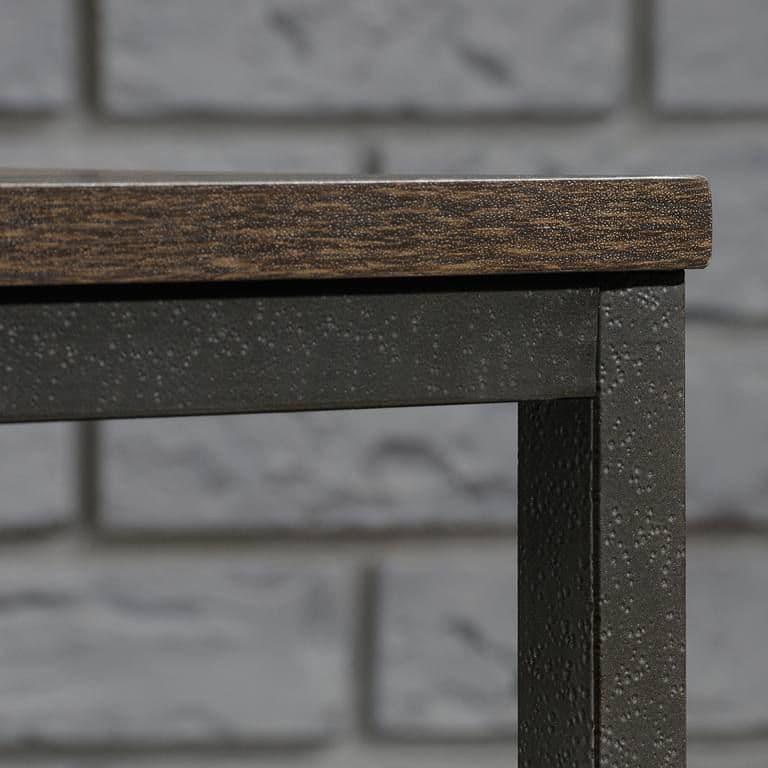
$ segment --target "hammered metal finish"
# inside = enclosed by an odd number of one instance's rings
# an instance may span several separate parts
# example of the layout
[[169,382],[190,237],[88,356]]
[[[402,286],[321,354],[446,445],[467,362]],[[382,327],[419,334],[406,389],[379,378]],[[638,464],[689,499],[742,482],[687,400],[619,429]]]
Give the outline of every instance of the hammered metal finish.
[[38,300],[21,290],[0,292],[0,421],[46,420],[369,407],[507,401],[538,397],[591,396],[596,388],[594,364],[598,291],[593,288],[564,288],[541,279],[495,279],[490,281],[435,282],[377,282],[290,288],[260,284],[184,289],[180,286],[119,288],[110,293],[73,289],[50,291]]
[[592,555],[593,551],[593,435],[594,404],[592,399],[524,402],[519,405],[518,538],[518,649],[519,768],[594,768],[593,739],[594,616]]
[[617,286],[601,292],[599,390],[597,571],[599,576],[598,697],[599,766],[606,768],[684,768],[686,762],[685,563],[684,285],[682,273],[675,273],[650,285]]
[[[685,658],[684,286],[682,273],[654,274],[630,281],[625,277],[601,289],[598,353],[598,393],[590,421],[588,403],[523,403],[520,408],[520,649],[520,766],[598,766],[602,768],[685,767]],[[592,695],[586,695],[585,684],[591,667]],[[593,444],[591,469],[587,457],[588,445]],[[590,583],[593,597],[585,596]]]

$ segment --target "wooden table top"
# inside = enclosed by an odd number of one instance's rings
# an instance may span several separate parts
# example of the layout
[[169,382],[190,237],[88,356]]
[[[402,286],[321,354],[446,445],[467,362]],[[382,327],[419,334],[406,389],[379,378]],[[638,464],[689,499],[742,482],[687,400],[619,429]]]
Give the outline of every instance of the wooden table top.
[[307,178],[209,175],[0,171],[0,285],[39,285],[186,282],[280,279],[362,278],[647,270],[674,270],[705,267],[711,255],[711,195],[707,180],[697,177],[558,178]]

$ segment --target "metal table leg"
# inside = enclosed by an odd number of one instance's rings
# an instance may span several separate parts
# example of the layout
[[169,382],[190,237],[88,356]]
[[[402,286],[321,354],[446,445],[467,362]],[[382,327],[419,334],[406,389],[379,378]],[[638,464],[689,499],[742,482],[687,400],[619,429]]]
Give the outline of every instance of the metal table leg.
[[683,275],[676,273],[616,281],[601,289],[597,362],[598,390],[596,398],[521,403],[519,441],[519,763],[521,768],[564,767],[683,767],[685,763],[685,602],[684,297]]

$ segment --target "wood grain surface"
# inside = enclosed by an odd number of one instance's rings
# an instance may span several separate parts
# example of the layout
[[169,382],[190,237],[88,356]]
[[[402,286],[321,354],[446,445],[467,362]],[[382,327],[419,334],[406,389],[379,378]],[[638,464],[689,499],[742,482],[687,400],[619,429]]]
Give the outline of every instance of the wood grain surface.
[[36,285],[291,279],[401,277],[585,271],[668,270],[705,267],[711,254],[711,197],[707,181],[699,177],[528,179],[477,179],[279,178],[38,172],[0,174],[0,285]]

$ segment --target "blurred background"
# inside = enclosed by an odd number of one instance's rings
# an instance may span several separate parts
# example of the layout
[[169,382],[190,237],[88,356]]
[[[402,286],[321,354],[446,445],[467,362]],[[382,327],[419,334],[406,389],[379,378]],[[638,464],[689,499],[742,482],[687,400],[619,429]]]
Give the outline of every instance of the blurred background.
[[[0,444],[0,765],[85,766],[325,766],[385,768],[514,765],[516,721],[515,407],[502,405],[363,412],[1,427]],[[689,452],[689,720],[692,767],[768,767],[768,79],[768,4],[763,0],[30,0],[0,0],[0,166],[315,173],[545,174],[700,173],[712,178],[715,200],[716,257],[706,273],[689,274],[688,390]]]

